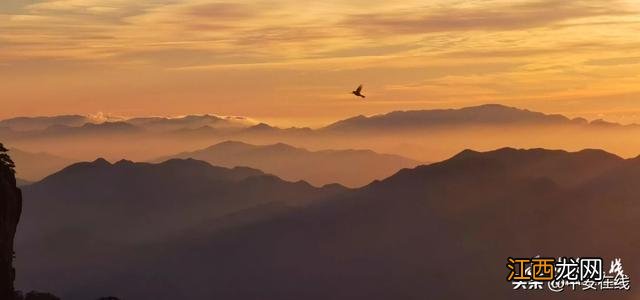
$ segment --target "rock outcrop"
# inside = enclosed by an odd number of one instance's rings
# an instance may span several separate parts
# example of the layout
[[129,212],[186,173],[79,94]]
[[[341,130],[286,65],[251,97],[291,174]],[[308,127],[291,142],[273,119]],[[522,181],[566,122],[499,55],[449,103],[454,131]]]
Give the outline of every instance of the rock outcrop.
[[15,271],[12,264],[14,255],[13,244],[17,225],[20,217],[22,201],[21,190],[16,187],[16,181],[12,163],[9,157],[6,153],[6,150],[0,142],[0,299],[14,299],[14,288],[13,284],[15,276]]

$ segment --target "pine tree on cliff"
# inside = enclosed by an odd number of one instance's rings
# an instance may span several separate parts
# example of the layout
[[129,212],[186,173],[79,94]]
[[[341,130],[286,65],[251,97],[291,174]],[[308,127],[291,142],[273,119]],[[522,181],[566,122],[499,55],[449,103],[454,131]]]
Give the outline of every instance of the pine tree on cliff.
[[7,168],[11,170],[11,172],[15,174],[15,164],[7,153],[9,150],[5,148],[3,144],[1,142],[0,145],[0,167],[5,168]]

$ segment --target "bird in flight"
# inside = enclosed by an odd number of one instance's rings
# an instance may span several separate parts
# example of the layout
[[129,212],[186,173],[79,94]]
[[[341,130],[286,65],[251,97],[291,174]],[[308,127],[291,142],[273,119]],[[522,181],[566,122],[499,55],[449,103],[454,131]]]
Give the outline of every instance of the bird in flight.
[[352,95],[353,94],[360,97],[365,98],[365,96],[361,94],[361,93],[363,87],[361,83],[357,88],[356,90],[352,91]]

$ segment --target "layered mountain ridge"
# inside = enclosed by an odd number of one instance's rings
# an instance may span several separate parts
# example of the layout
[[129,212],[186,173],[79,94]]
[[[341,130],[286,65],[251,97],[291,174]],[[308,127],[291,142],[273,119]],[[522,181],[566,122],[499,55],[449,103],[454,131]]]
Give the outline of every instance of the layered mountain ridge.
[[[351,191],[333,186],[318,189],[303,183],[287,183],[275,177],[244,169],[248,173],[230,180],[208,179],[205,185],[193,183],[207,177],[196,170],[202,168],[218,174],[236,174],[234,170],[214,167],[194,160],[174,160],[159,164],[97,161],[75,165],[25,189],[25,198],[31,202],[18,243],[18,249],[26,259],[18,265],[25,270],[19,283],[52,291],[68,299],[83,299],[95,294],[117,291],[125,298],[188,299],[212,298],[345,299],[423,299],[426,295],[443,298],[469,298],[480,294],[495,299],[512,299],[515,293],[504,279],[506,258],[510,256],[583,256],[622,257],[628,274],[638,273],[639,260],[634,255],[640,244],[640,237],[634,229],[639,226],[640,206],[635,196],[640,193],[634,175],[640,174],[638,159],[624,159],[600,150],[572,152],[551,150],[503,148],[486,152],[466,150],[445,161],[403,170],[390,177]],[[566,293],[566,298],[597,299],[596,294]],[[62,241],[44,251],[37,243],[49,240]],[[468,288],[462,290],[451,282],[464,281]],[[71,274],[65,278],[54,278],[53,273]],[[531,299],[545,298],[544,294],[530,294]],[[632,291],[622,295],[630,299],[637,295]],[[69,222],[60,227],[60,216]],[[73,224],[88,224],[79,229]]]
[[[143,117],[112,119],[99,123],[94,117],[80,126],[75,118],[73,122],[48,116],[44,121],[39,118],[21,118],[19,123],[12,119],[0,122],[0,138],[11,147],[33,152],[43,151],[76,161],[89,160],[99,156],[114,160],[125,158],[137,161],[147,161],[195,149],[201,149],[226,141],[237,141],[257,145],[267,145],[282,143],[313,150],[324,149],[368,149],[376,152],[399,155],[418,161],[440,161],[466,148],[488,150],[506,146],[517,148],[531,148],[536,147],[573,150],[588,148],[603,149],[624,157],[636,156],[640,149],[640,143],[633,139],[640,131],[638,124],[623,125],[600,120],[590,121],[580,118],[571,119],[561,115],[543,113],[496,104],[491,104],[455,109],[445,109],[398,111],[378,115],[349,118],[318,128],[296,127],[282,128],[243,117],[221,117],[213,115],[194,115],[179,117]],[[363,184],[359,182],[349,185],[356,186]]]
[[397,155],[381,154],[368,150],[328,150],[312,151],[282,143],[263,145],[256,145],[235,141],[225,141],[200,150],[185,152],[163,158],[156,159],[155,161],[161,161],[171,158],[192,158],[206,161],[214,165],[229,167],[238,166],[250,166],[268,172],[290,181],[304,180],[319,186],[337,182],[352,187],[362,186],[376,179],[381,179],[391,175],[402,168],[413,167],[419,164],[419,162]]

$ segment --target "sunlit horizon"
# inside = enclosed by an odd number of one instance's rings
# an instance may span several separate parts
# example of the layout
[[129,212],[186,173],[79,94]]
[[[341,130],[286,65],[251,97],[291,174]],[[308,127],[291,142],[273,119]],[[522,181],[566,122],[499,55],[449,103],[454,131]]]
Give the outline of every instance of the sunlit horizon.
[[[203,0],[176,1],[162,0],[64,0],[32,1],[10,0],[0,3],[0,21],[6,25],[0,28],[0,78],[3,82],[1,119],[19,116],[103,113],[126,116],[206,114],[246,116],[280,126],[318,126],[351,116],[379,114],[399,110],[454,108],[494,103],[536,111],[622,123],[640,123],[640,78],[636,70],[640,62],[639,3],[630,0],[598,1],[413,1],[398,3],[367,1],[308,3],[294,1],[226,2]],[[349,91],[362,83],[366,100],[353,97]]]

